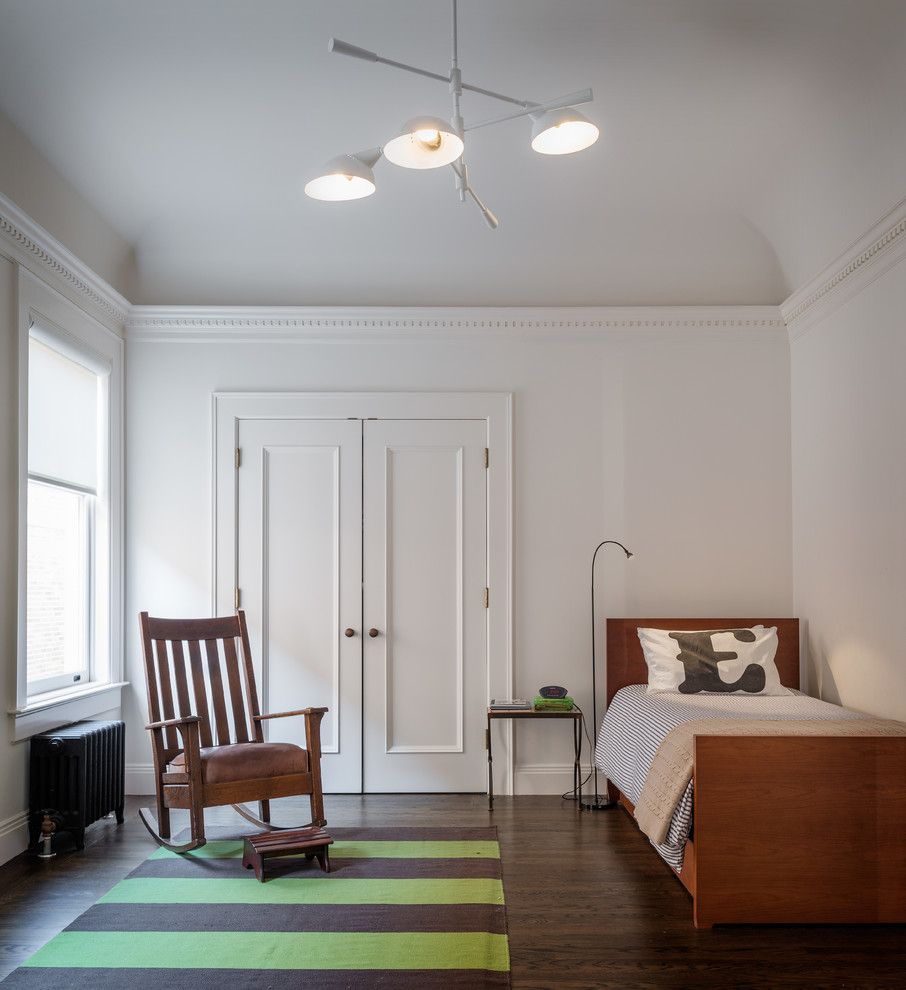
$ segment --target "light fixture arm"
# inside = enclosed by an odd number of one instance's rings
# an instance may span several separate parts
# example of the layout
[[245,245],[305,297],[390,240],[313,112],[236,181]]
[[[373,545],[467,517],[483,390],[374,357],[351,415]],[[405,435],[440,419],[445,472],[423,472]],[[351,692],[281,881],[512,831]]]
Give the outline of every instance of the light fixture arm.
[[[449,75],[445,75],[384,57],[374,52],[349,43],[337,38],[330,38],[328,44],[328,52],[344,55],[366,61],[381,64],[449,84],[451,80]],[[462,89],[525,108],[537,106],[533,101],[522,100],[488,89],[467,83],[461,82]]]
[[351,156],[362,162],[371,169],[383,155],[383,150],[380,146],[366,150],[357,152]]
[[415,74],[434,79],[445,83],[449,83],[449,76],[444,75],[420,68],[407,63],[400,62],[383,57],[372,51],[351,44],[336,38],[330,38],[328,44],[328,51],[335,54],[340,54],[359,59],[385,65]]
[[593,101],[593,90],[589,88],[584,90],[562,96],[541,104],[533,104],[526,106],[521,110],[468,125],[465,130],[470,131],[526,116],[540,114],[554,110],[583,105]]
[[462,200],[467,195],[471,197],[480,210],[485,221],[490,229],[495,230],[499,227],[499,219],[486,205],[475,192],[468,179],[468,170],[461,158],[459,165],[452,162],[450,166],[457,177],[457,187],[460,191]]

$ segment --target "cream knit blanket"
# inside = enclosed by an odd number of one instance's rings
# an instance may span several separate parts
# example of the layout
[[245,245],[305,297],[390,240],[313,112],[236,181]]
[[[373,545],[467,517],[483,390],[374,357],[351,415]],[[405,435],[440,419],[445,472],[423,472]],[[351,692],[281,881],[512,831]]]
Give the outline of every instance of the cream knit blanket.
[[644,783],[634,814],[640,828],[654,844],[665,842],[673,814],[693,775],[694,739],[698,735],[741,736],[906,736],[906,723],[865,717],[861,719],[837,720],[804,720],[710,719],[689,721],[673,729],[660,745]]

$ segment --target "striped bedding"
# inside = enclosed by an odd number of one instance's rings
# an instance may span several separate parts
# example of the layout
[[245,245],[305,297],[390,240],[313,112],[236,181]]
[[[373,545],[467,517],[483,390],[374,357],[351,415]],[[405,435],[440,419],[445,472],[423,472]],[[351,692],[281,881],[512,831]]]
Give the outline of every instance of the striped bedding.
[[[861,714],[796,692],[781,697],[757,696],[684,695],[677,692],[649,694],[644,684],[626,686],[615,694],[602,722],[595,751],[595,764],[633,804],[638,802],[644,782],[660,744],[673,729],[686,722],[705,718],[775,720],[832,720],[865,718]],[[690,783],[673,814],[665,843],[653,845],[665,861],[677,872],[682,868],[686,840],[691,833],[693,817],[693,787]]]

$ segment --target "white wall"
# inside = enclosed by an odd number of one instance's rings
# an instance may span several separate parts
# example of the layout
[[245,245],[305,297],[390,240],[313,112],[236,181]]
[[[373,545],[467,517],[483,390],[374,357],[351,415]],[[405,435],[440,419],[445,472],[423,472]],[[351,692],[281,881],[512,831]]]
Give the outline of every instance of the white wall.
[[906,390],[903,386],[906,353],[906,268],[902,260],[791,341],[795,601],[797,613],[808,619],[809,666],[815,687],[825,699],[871,713],[906,720],[906,653],[899,623],[906,600]]
[[[67,248],[28,219],[20,228],[17,208],[11,220],[4,205],[4,228],[0,233],[0,420],[4,424],[0,432],[0,667],[4,689],[4,711],[16,709],[18,561],[18,352],[19,318],[17,291],[20,264],[89,313],[108,324],[117,322],[110,313],[123,305],[114,290],[95,291],[101,284],[94,273],[68,255]],[[125,285],[123,264],[128,269],[131,255],[126,245],[93,209],[45,162],[34,148],[0,114],[0,192],[19,200],[15,205],[34,211],[34,216],[47,230],[65,239],[70,250],[91,260],[108,277]],[[0,864],[25,849],[27,805],[27,742],[16,742],[13,717],[6,717],[0,743]],[[116,710],[98,716],[117,717]]]
[[[133,683],[124,698],[131,786],[149,787],[150,750],[141,726],[146,713],[136,617],[141,609],[164,615],[207,615],[210,608],[210,397],[213,390],[501,390],[515,393],[515,504],[514,561],[515,691],[529,696],[543,683],[564,683],[590,708],[588,571],[592,549],[603,538],[624,539],[638,555],[628,566],[619,554],[605,554],[599,565],[601,615],[646,612],[684,614],[791,613],[789,391],[787,341],[782,329],[755,330],[642,331],[590,341],[488,339],[246,343],[176,343],[131,341],[127,347],[127,677]],[[567,788],[568,733],[526,724],[517,729],[517,788],[554,792]]]

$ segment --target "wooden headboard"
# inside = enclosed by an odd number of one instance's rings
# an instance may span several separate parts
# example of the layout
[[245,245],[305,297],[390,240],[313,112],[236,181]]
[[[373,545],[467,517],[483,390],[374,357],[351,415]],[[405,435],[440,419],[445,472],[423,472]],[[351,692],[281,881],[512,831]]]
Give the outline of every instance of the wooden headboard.
[[677,631],[738,628],[748,628],[758,624],[777,627],[779,644],[775,661],[783,686],[799,689],[800,655],[799,620],[794,618],[611,618],[606,621],[607,657],[606,698],[608,704],[619,689],[631,684],[647,683],[648,673],[637,631],[638,628],[652,628]]

